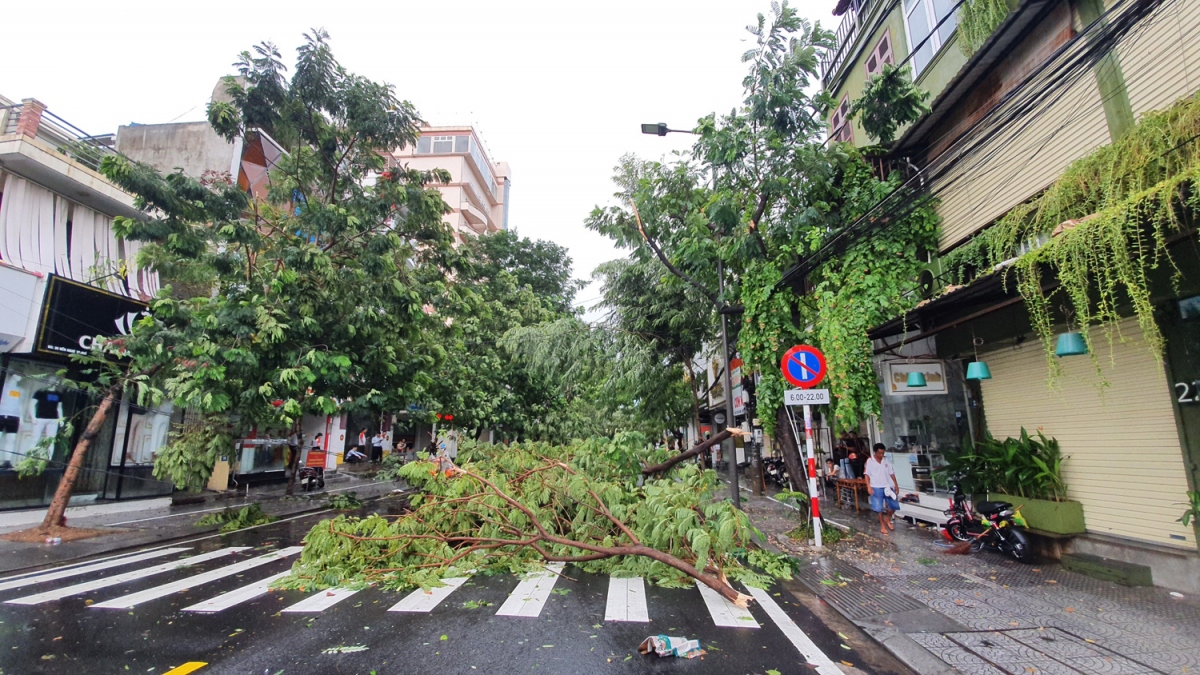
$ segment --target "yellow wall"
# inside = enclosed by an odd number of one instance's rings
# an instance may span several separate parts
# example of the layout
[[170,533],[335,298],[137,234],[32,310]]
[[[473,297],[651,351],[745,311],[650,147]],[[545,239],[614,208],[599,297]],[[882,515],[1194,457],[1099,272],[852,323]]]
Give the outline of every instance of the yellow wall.
[[[1047,362],[1040,343],[1028,340],[1020,349],[1008,348],[980,355],[988,364],[994,378],[982,382],[983,407],[989,431],[997,438],[1019,435],[1021,427],[1058,439],[1065,457],[1064,476],[1070,498],[1083,502],[1087,531],[1196,549],[1193,530],[1175,521],[1185,509],[1187,483],[1169,385],[1163,367],[1145,345],[1135,321],[1129,319],[1120,325],[1127,342],[1115,342],[1111,353],[1100,332],[1094,333],[1108,387],[1102,390],[1091,358],[1079,356],[1060,360],[1064,372],[1055,391],[1047,387]],[[1171,533],[1185,538],[1172,540]]]

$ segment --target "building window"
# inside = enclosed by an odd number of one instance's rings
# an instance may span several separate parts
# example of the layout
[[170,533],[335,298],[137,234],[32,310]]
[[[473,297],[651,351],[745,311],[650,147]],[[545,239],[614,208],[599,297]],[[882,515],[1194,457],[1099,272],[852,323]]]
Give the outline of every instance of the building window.
[[447,154],[457,152],[466,152],[466,145],[468,141],[468,137],[464,136],[454,136],[447,135],[443,136],[423,136],[418,139],[416,154]]
[[[957,25],[957,18],[951,14],[956,3],[952,0],[904,0],[904,11],[910,47],[920,47],[912,54],[913,72],[914,78],[920,75],[953,33]],[[932,28],[944,19],[946,19],[934,33]]]
[[866,73],[868,78],[881,72],[884,64],[895,64],[890,35],[890,30],[886,30],[866,62]]
[[834,113],[830,123],[831,127],[830,136],[832,140],[842,142],[853,142],[852,127],[848,118],[850,105],[848,96],[844,96]]

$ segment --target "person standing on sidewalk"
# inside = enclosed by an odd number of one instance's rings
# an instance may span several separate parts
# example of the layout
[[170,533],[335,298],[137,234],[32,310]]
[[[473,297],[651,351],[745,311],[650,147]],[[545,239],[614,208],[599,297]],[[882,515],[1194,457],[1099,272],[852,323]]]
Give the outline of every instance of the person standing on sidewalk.
[[373,463],[378,463],[382,462],[383,448],[385,441],[384,433],[380,431],[372,438],[371,446],[370,461]]
[[895,529],[892,519],[893,512],[900,510],[897,499],[898,491],[898,484],[893,467],[885,456],[886,447],[881,442],[874,445],[872,457],[867,460],[864,469],[865,474],[869,481],[871,493],[870,498],[871,507],[879,516],[882,534],[887,534]]

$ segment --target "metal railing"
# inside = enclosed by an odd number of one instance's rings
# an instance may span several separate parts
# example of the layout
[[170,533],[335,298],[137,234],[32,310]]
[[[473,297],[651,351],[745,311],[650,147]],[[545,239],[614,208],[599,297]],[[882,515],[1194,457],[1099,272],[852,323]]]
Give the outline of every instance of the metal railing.
[[829,78],[836,73],[850,55],[850,51],[859,36],[862,26],[861,22],[863,11],[871,0],[851,0],[850,5],[836,31],[834,48],[823,53],[820,59],[821,76],[823,83],[828,84]]
[[[87,133],[48,110],[43,110],[36,131],[36,138],[49,145],[57,151],[94,170],[98,170],[100,163],[104,156],[111,154],[117,154],[112,145],[114,138],[112,134],[96,136]],[[2,133],[6,135],[17,132],[21,115],[25,107],[25,104],[14,104],[3,109],[3,118]]]

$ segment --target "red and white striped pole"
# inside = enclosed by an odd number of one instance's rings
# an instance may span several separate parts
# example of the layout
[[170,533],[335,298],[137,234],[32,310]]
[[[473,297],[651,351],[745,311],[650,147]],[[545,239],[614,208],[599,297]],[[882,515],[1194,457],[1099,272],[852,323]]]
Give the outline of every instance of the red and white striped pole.
[[811,405],[803,405],[806,436],[807,463],[808,473],[808,488],[811,499],[811,508],[815,547],[819,549],[822,547],[822,529],[817,488],[817,480],[815,450],[812,422]]

